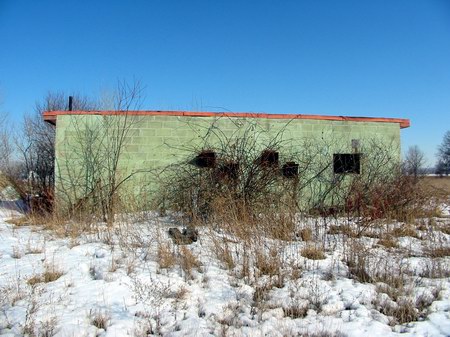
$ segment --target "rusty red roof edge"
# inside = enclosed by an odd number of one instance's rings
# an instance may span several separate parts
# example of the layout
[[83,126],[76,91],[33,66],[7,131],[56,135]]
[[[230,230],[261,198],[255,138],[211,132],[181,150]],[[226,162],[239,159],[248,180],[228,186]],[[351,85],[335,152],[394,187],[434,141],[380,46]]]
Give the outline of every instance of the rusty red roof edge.
[[153,110],[146,111],[142,110],[143,111],[47,111],[43,113],[44,120],[53,124],[56,124],[57,116],[62,115],[123,115],[127,114],[132,115],[147,115],[154,116],[158,115],[173,116],[204,117],[228,117],[251,118],[282,119],[299,119],[318,120],[341,121],[370,122],[399,123],[401,128],[406,128],[410,126],[410,120],[401,118],[366,117],[340,116],[315,115],[299,114],[275,114],[259,113],[237,112],[204,112],[182,111],[175,111]]

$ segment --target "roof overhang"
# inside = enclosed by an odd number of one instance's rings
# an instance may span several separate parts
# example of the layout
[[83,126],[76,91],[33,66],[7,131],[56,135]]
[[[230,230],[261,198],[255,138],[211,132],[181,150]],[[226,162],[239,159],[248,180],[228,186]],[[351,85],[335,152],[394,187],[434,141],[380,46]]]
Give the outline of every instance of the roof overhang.
[[222,117],[253,118],[276,119],[294,119],[317,120],[340,121],[365,122],[399,123],[400,128],[408,128],[410,125],[410,119],[393,118],[371,117],[334,116],[320,115],[290,114],[277,114],[237,112],[203,112],[181,111],[172,111],[150,110],[148,111],[47,111],[43,113],[43,117],[46,122],[56,125],[57,116],[62,115],[128,115],[151,116],[156,116],[160,115],[167,116],[207,117]]

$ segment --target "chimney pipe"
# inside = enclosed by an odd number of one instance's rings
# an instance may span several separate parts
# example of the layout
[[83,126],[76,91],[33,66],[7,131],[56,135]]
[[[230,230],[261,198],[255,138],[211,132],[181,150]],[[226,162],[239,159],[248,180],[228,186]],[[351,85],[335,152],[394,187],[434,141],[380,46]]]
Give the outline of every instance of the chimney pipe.
[[73,96],[69,96],[69,105],[68,110],[71,111],[73,110]]

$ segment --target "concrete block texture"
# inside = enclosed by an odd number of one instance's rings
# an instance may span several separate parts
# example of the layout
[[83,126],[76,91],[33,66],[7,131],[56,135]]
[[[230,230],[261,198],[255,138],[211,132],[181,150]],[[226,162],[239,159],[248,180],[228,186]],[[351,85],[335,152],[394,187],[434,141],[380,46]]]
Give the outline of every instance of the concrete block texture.
[[[83,193],[88,190],[85,185],[95,186],[98,175],[108,171],[113,161],[117,157],[121,180],[127,178],[123,188],[129,191],[144,191],[151,200],[167,167],[191,160],[203,150],[207,149],[219,152],[225,146],[232,147],[234,142],[239,139],[252,139],[253,151],[262,151],[268,148],[276,148],[280,153],[280,165],[285,161],[297,160],[313,146],[318,161],[332,162],[334,153],[351,153],[356,151],[367,152],[376,151],[375,143],[388,146],[394,159],[400,160],[400,124],[395,122],[333,121],[328,120],[219,117],[210,116],[206,117],[161,115],[115,116],[79,115],[64,114],[57,116],[56,139],[56,202],[62,204],[68,201],[84,197]],[[359,148],[351,147],[354,139],[358,140]],[[328,169],[332,175],[332,164]]]

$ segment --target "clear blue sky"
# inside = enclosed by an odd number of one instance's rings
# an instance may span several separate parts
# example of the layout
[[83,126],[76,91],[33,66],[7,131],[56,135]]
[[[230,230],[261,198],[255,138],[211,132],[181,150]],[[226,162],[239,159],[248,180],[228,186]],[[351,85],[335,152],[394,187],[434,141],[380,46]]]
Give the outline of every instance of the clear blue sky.
[[139,78],[146,86],[145,109],[221,110],[214,107],[222,107],[232,111],[241,111],[411,118],[412,127],[402,131],[403,147],[418,144],[426,153],[429,161],[433,164],[436,149],[446,130],[450,130],[450,0],[344,1],[196,1],[144,0],[138,1],[0,0],[0,85],[1,109],[17,120],[25,113],[32,111],[34,104],[49,91],[61,90],[95,95],[114,86],[117,80]]

